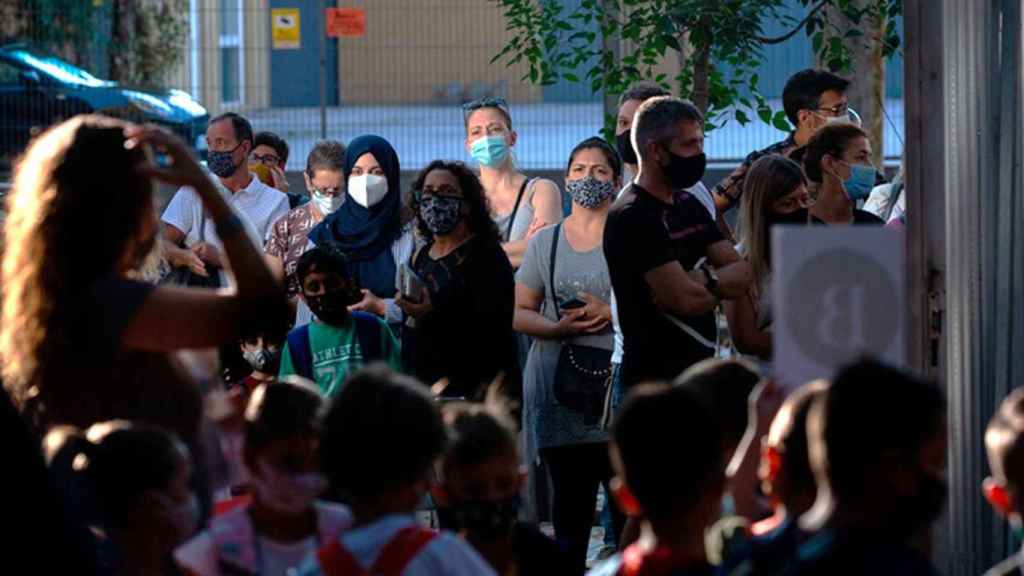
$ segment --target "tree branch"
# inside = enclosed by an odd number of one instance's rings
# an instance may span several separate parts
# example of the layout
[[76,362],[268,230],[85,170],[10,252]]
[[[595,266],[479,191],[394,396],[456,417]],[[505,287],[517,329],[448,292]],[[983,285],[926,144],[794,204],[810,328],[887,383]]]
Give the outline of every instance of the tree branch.
[[789,39],[805,26],[812,16],[822,9],[825,5],[829,3],[829,0],[821,0],[815,7],[811,9],[803,20],[791,30],[781,36],[771,38],[757,37],[757,40],[763,44],[778,44],[784,42]]

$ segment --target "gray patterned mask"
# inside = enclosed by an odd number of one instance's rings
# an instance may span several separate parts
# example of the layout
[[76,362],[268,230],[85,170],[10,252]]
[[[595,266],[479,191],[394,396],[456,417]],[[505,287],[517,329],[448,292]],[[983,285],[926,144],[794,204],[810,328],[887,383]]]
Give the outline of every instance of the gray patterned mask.
[[462,202],[461,198],[430,196],[426,196],[420,201],[419,216],[426,228],[434,235],[445,235],[451,232],[457,225],[461,217],[461,208]]
[[591,209],[595,208],[599,206],[615,194],[615,187],[613,182],[603,182],[589,176],[581,179],[566,182],[566,190],[570,195],[573,201],[584,208]]

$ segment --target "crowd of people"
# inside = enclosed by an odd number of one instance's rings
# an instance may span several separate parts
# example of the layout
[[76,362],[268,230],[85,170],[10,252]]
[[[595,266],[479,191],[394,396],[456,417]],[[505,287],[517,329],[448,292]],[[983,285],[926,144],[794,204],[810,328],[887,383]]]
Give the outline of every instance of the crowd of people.
[[[711,191],[705,186],[704,117],[693,104],[643,82],[622,94],[613,144],[593,136],[567,152],[563,182],[527,177],[515,163],[516,134],[507,102],[491,97],[463,105],[466,153],[477,166],[442,158],[426,165],[403,192],[398,150],[378,134],[318,142],[306,158],[304,195],[288,188],[288,143],[231,112],[210,119],[205,166],[170,132],[98,116],[77,116],[35,138],[17,165],[4,231],[0,330],[5,428],[13,449],[9,484],[21,530],[10,540],[45,573],[108,574],[272,575],[585,574],[593,526],[603,525],[605,546],[592,575],[935,574],[929,559],[929,531],[945,500],[946,404],[938,386],[867,358],[844,367],[832,378],[789,389],[772,380],[771,241],[775,225],[902,225],[906,217],[901,175],[890,185],[872,162],[872,143],[847,103],[848,81],[820,70],[804,70],[788,79],[782,101],[794,130],[784,141],[755,153]],[[1024,396],[1014,393],[994,419],[986,436],[992,473],[983,488],[986,499],[1019,530],[1024,514],[1017,486],[1024,481]],[[178,187],[161,216],[156,211],[156,185]],[[1013,557],[997,573],[1020,573],[1021,560]],[[725,215],[739,209],[736,234]],[[549,519],[554,538],[537,526]]]

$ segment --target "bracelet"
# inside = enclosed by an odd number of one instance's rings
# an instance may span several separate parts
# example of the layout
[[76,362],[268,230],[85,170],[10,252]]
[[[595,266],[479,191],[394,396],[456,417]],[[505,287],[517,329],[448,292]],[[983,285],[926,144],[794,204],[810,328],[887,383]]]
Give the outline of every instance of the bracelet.
[[215,222],[216,232],[222,239],[243,231],[245,227],[240,217],[235,213],[230,216]]

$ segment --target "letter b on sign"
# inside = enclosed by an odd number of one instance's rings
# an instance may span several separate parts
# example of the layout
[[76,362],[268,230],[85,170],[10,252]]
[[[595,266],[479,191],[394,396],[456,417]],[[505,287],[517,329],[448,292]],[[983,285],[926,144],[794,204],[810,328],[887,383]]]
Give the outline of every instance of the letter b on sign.
[[806,357],[824,365],[837,366],[850,361],[865,353],[881,357],[896,343],[903,311],[893,307],[902,300],[890,275],[882,265],[863,254],[847,248],[837,248],[818,253],[801,264],[787,284],[786,307],[790,321],[786,323],[790,337]]

